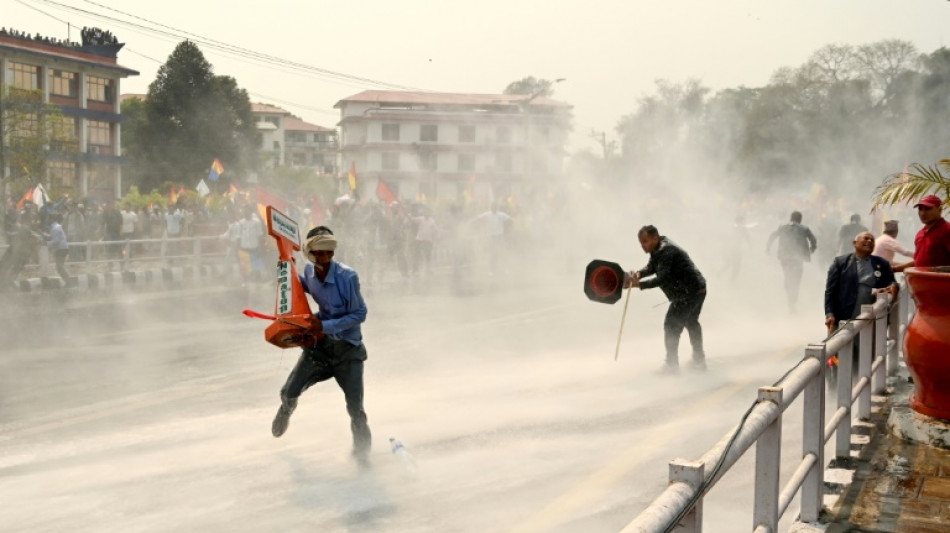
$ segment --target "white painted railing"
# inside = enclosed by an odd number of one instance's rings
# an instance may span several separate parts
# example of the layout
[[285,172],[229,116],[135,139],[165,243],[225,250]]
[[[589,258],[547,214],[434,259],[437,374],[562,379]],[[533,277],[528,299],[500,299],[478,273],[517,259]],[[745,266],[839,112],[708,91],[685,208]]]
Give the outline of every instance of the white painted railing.
[[[702,531],[703,497],[730,468],[755,444],[754,505],[751,529],[757,533],[777,533],[778,523],[796,495],[801,492],[800,521],[817,522],[822,507],[825,444],[835,436],[835,455],[839,458],[850,458],[852,416],[855,403],[857,419],[868,420],[871,414],[871,395],[885,392],[886,376],[895,374],[898,367],[898,355],[912,302],[904,285],[896,302],[890,295],[879,295],[873,305],[865,305],[857,318],[844,324],[836,333],[821,343],[807,345],[802,361],[772,386],[759,388],[757,401],[743,416],[740,422],[698,460],[692,461],[676,459],[669,464],[669,486],[622,531],[626,533],[650,533],[659,532],[698,533]],[[802,458],[784,486],[780,487],[780,467],[783,413],[801,395],[803,403]],[[839,363],[834,399],[837,409],[825,420],[825,384],[826,360],[833,355],[838,356]],[[859,346],[856,372],[852,379],[853,361],[852,350],[856,338]]]

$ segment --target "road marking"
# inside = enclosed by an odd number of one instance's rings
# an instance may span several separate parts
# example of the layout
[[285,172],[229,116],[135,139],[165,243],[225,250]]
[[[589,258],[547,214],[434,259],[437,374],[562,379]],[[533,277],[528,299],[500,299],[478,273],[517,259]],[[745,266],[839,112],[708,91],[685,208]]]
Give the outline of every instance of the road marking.
[[[530,533],[548,531],[576,517],[581,509],[595,507],[605,493],[658,452],[669,446],[670,442],[652,439],[645,443],[638,443],[606,462],[603,466],[556,498],[522,522],[511,529],[511,533]],[[722,388],[697,400],[683,409],[691,416],[674,419],[650,430],[651,433],[660,434],[676,433],[681,427],[691,424],[695,415],[718,409],[723,402],[732,396],[747,389],[757,378],[741,381]],[[803,348],[798,346],[771,353],[768,358],[780,358]]]

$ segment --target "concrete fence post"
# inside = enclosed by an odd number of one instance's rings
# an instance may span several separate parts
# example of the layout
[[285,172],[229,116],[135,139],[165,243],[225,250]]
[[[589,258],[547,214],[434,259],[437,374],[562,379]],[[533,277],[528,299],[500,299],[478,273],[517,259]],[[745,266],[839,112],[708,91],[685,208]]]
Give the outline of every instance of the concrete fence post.
[[[669,463],[669,483],[684,483],[688,485],[695,491],[699,491],[704,479],[704,468],[705,464],[701,461],[692,461],[677,458]],[[695,505],[679,524],[675,531],[685,533],[702,533],[703,501],[700,497]]]
[[850,413],[843,418],[836,430],[836,439],[835,452],[837,458],[849,458],[851,441],[851,419],[850,412],[852,403],[851,399],[854,338],[838,352],[837,386],[836,391],[837,407],[846,409]]
[[[755,494],[754,505],[753,528],[764,526],[772,532],[776,532],[779,518],[779,484],[781,456],[781,439],[782,417],[778,416],[775,420],[766,427],[756,442]],[[758,402],[771,402],[782,407],[782,389],[775,387],[761,387],[758,392]]]
[[874,342],[872,360],[882,359],[881,363],[872,375],[871,390],[873,394],[880,395],[885,391],[886,385],[886,363],[888,355],[887,350],[888,316],[887,307],[875,318],[873,331],[874,335]]
[[823,503],[824,443],[825,392],[824,379],[826,357],[824,345],[808,345],[805,351],[805,358],[815,358],[820,362],[818,375],[809,380],[803,391],[803,427],[802,456],[815,455],[817,461],[809,470],[803,482],[801,492],[801,521],[806,522],[817,522]]
[[874,311],[872,305],[861,305],[861,314],[870,316],[871,318],[860,323],[859,342],[858,372],[857,373],[858,379],[864,378],[868,378],[868,383],[859,394],[858,399],[858,417],[862,420],[868,420],[870,417],[871,405],[871,391],[870,382],[872,353],[874,338],[874,330],[875,322],[873,316]]

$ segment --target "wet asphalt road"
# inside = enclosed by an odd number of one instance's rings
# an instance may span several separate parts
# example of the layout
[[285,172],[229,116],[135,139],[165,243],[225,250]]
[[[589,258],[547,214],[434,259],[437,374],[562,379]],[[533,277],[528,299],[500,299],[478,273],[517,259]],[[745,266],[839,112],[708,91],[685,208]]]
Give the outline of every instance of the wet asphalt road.
[[[262,341],[266,322],[242,317],[241,308],[273,311],[273,295],[268,285],[244,291],[237,286],[175,293],[127,293],[95,299],[83,294],[18,296],[3,300],[0,370],[0,531],[413,531],[618,531],[666,486],[667,461],[675,457],[697,458],[736,423],[760,386],[770,384],[800,357],[800,348],[815,335],[809,317],[775,317],[785,327],[772,338],[747,338],[749,320],[766,329],[771,323],[753,308],[737,316],[728,300],[708,300],[705,320],[710,371],[663,378],[651,374],[661,361],[663,301],[658,293],[638,296],[630,308],[619,362],[612,360],[621,308],[586,302],[575,278],[553,275],[453,298],[442,291],[366,291],[371,314],[364,330],[369,356],[366,368],[366,407],[375,438],[370,468],[361,468],[349,457],[349,430],[342,395],[334,383],[321,383],[305,393],[286,435],[276,440],[269,434],[280,388],[298,353],[279,350]],[[716,488],[705,507],[707,526],[751,524],[749,458]],[[419,464],[413,476],[389,453],[388,437],[401,438]],[[786,422],[788,461],[795,460],[799,431],[793,421]]]

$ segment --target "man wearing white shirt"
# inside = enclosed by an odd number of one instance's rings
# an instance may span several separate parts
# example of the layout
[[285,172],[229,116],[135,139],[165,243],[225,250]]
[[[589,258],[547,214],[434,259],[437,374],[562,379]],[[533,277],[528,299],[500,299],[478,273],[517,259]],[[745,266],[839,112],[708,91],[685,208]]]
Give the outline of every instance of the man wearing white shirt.
[[905,248],[896,238],[898,234],[898,220],[889,220],[884,222],[884,231],[875,241],[875,245],[872,254],[888,261],[893,267],[895,264],[895,253],[913,259],[913,252]]
[[263,269],[263,261],[260,255],[261,240],[264,235],[263,224],[255,213],[253,206],[245,206],[245,217],[240,221],[239,261],[242,277],[246,281],[252,278],[256,278]]
[[505,224],[511,220],[512,216],[498,210],[497,204],[493,203],[489,211],[483,213],[475,218],[475,221],[481,224],[485,233],[488,237],[489,243],[489,259],[491,267],[489,274],[494,274],[498,271],[501,253],[500,249],[505,232]]

